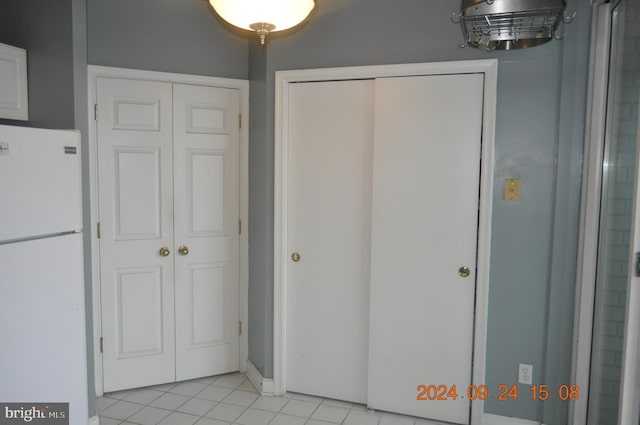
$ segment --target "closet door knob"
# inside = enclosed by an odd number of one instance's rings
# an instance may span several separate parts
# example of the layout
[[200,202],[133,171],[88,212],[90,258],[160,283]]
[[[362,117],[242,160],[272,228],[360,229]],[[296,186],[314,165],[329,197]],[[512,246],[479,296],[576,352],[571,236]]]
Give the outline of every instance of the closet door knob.
[[294,252],[291,257],[294,262],[299,262],[301,258],[300,254],[296,252]]
[[178,248],[178,253],[183,256],[185,256],[189,254],[189,248],[183,245]]
[[458,273],[461,277],[466,278],[470,275],[470,270],[468,267],[464,266],[463,266],[459,268]]
[[167,248],[169,247],[163,246],[159,251],[160,255],[164,257],[165,257],[169,256],[170,252],[171,251]]

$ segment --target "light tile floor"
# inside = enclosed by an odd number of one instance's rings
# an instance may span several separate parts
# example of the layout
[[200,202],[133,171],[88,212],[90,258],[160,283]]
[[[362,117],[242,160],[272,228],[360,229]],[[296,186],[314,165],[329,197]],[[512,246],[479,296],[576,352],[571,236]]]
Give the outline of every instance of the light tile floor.
[[227,425],[231,424],[244,425],[336,425],[436,425],[440,423],[402,415],[380,412],[371,412],[363,405],[299,394],[288,393],[281,397],[261,397],[244,374],[234,373],[219,376],[137,389],[108,393],[98,399],[98,409],[101,425]]

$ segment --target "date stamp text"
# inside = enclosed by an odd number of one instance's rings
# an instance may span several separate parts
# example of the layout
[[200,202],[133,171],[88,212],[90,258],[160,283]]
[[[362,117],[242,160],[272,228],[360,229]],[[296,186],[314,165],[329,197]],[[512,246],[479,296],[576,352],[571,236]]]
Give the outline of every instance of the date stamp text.
[[[491,389],[486,385],[470,385],[465,388],[460,389],[455,385],[430,385],[417,385],[417,401],[441,401],[462,399],[477,400],[482,400],[495,399],[500,401],[517,400],[521,395],[519,392],[518,385],[500,385],[495,389]],[[553,387],[546,384],[532,385],[523,397],[530,396],[532,400],[538,400],[543,401],[550,400],[575,401],[579,399],[580,393],[578,385],[561,385],[557,387]]]

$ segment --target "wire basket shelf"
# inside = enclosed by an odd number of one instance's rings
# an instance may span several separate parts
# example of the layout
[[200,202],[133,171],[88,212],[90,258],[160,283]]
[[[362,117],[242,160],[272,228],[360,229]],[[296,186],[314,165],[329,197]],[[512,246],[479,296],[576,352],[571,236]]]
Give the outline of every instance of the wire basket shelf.
[[[491,51],[496,49],[505,50],[530,47],[544,43],[555,38],[562,38],[556,34],[561,23],[570,23],[573,18],[564,18],[564,1],[557,7],[526,10],[505,11],[504,4],[508,4],[508,0],[502,0],[500,13],[478,13],[477,7],[469,10],[463,9],[459,14],[453,13],[452,21],[460,23],[464,39],[460,47],[470,46]],[[493,2],[484,6],[493,4]]]

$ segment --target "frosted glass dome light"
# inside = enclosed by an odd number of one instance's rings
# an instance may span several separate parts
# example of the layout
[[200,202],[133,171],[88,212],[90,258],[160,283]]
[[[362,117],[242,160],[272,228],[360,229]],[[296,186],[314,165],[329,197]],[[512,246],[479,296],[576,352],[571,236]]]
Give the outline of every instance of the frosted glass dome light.
[[256,31],[260,36],[261,44],[265,43],[266,35],[272,32],[286,30],[299,24],[309,15],[315,6],[314,0],[209,0],[212,7],[224,20],[235,26],[243,29]]

